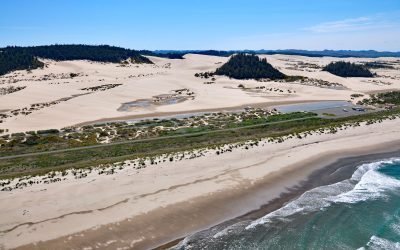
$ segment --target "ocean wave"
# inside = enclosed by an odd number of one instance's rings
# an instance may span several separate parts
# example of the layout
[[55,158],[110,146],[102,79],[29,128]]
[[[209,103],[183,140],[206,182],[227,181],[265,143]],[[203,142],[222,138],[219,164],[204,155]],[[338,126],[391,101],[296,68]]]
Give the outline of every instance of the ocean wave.
[[337,203],[356,203],[372,199],[381,199],[386,197],[385,192],[388,190],[392,190],[400,188],[400,181],[396,179],[377,171],[385,165],[391,165],[396,163],[400,163],[400,159],[396,158],[392,159],[366,164],[361,165],[355,172],[350,180],[357,181],[357,183],[351,191],[344,193],[334,197],[329,197],[325,199]]
[[287,204],[281,208],[262,217],[250,223],[246,228],[248,230],[260,225],[266,224],[272,222],[272,220],[280,220],[282,221],[289,220],[289,216],[300,213],[304,213],[322,210],[331,205],[337,203],[355,203],[372,199],[385,198],[385,191],[400,188],[400,180],[393,178],[377,171],[382,167],[393,164],[400,163],[400,158],[393,158],[385,160],[360,165],[350,179],[333,184],[325,186],[318,187],[308,191],[295,200]]
[[392,231],[394,232],[399,235],[400,235],[400,223],[395,223],[390,226]]
[[366,245],[366,247],[359,248],[358,250],[365,250],[369,249],[380,250],[380,249],[385,250],[396,250],[400,249],[400,244],[399,242],[395,242],[376,236],[372,236],[370,240]]
[[364,174],[370,171],[378,170],[384,166],[386,165],[390,165],[398,163],[400,163],[400,158],[392,158],[388,159],[375,162],[363,164],[359,166],[355,172],[353,174],[351,178],[351,180],[358,181],[360,181]]
[[331,185],[323,186],[310,190],[306,192],[297,199],[287,204],[281,208],[272,212],[261,218],[251,223],[245,229],[250,229],[255,227],[259,225],[266,224],[273,221],[277,219],[283,221],[288,220],[289,216],[299,213],[305,213],[324,209],[324,208],[329,206],[332,203],[325,199],[327,197],[337,195],[350,190],[355,186],[347,180],[337,183]]
[[213,235],[214,240],[215,239],[223,237],[227,235],[231,234],[240,227],[240,223],[236,223],[238,224],[234,224],[227,227]]

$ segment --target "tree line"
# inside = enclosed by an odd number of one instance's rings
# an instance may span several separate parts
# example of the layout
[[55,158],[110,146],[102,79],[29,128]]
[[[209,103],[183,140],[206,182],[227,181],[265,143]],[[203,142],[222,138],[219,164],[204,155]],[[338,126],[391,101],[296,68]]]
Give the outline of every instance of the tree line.
[[37,58],[30,54],[25,53],[24,51],[12,51],[7,50],[3,51],[0,51],[0,75],[6,74],[12,71],[17,70],[29,70],[39,68],[44,66],[44,64],[37,59]]
[[8,73],[15,70],[32,69],[44,66],[37,58],[44,58],[58,61],[71,60],[88,60],[102,62],[118,63],[131,57],[132,62],[151,64],[152,62],[147,58],[141,55],[138,51],[117,47],[105,45],[93,46],[95,45],[49,45],[45,46],[13,47],[0,48],[0,75]]

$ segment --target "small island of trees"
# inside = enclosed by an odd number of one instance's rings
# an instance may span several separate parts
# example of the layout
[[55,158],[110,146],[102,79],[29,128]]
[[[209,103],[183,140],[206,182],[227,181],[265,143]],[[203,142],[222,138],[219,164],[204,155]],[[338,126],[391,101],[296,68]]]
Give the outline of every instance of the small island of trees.
[[224,75],[236,79],[265,79],[267,78],[272,80],[279,79],[284,79],[285,75],[268,63],[266,59],[261,59],[256,55],[240,53],[231,57],[229,61],[222,66],[216,70],[215,75]]
[[372,77],[374,76],[372,72],[366,67],[362,65],[360,65],[353,63],[340,61],[338,62],[333,62],[324,67],[323,70],[335,75],[343,77]]

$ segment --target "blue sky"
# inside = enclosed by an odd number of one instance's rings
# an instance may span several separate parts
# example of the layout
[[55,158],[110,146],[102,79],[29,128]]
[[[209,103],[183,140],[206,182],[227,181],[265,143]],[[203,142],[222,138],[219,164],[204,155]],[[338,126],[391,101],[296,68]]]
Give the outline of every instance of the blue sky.
[[54,0],[2,0],[0,16],[0,46],[13,45],[38,45],[60,43],[108,44],[138,49],[299,49],[350,49],[354,50],[369,49],[395,51],[400,51],[400,0],[229,0]]

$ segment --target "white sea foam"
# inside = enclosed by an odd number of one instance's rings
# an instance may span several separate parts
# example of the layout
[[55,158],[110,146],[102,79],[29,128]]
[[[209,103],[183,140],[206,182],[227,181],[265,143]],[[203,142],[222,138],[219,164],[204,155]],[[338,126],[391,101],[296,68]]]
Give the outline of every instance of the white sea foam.
[[238,231],[241,231],[243,228],[247,223],[244,220],[243,222],[239,222],[234,224],[227,227],[222,230],[218,231],[217,233],[213,235],[214,240],[215,239],[226,236]]
[[396,234],[400,235],[400,224],[393,224],[392,223],[391,228]]
[[400,162],[400,158],[393,158],[381,161],[364,164],[363,164],[357,168],[357,169],[352,176],[351,179],[356,181],[360,181],[363,175],[369,171],[373,170],[377,170],[386,164],[393,164],[397,162]]
[[370,239],[370,240],[366,245],[366,247],[359,248],[359,250],[364,250],[368,249],[381,250],[379,249],[386,250],[396,250],[400,249],[400,244],[399,242],[395,242],[385,239],[376,236],[372,236]]
[[275,219],[283,220],[287,220],[287,217],[299,213],[305,213],[319,210],[323,209],[331,204],[331,203],[323,198],[330,196],[334,196],[351,190],[354,186],[347,180],[341,182],[337,183],[331,185],[323,186],[310,190],[306,192],[297,199],[287,204],[281,208],[272,212],[248,225],[245,229],[250,229],[255,227],[259,225],[268,223]]
[[283,207],[275,211],[270,213],[263,217],[254,221],[247,226],[246,229],[251,229],[259,225],[265,224],[277,219],[282,220],[288,220],[288,216],[300,213],[306,213],[321,210],[329,206],[334,203],[354,203],[371,199],[381,198],[385,196],[384,191],[395,188],[400,188],[400,181],[378,172],[377,170],[386,164],[392,164],[396,162],[400,162],[400,158],[394,158],[372,163],[364,164],[357,168],[350,180],[346,180],[331,185],[323,186],[307,191],[297,199],[287,204]]
[[181,248],[188,249],[192,249],[193,247],[192,245],[188,244],[190,240],[193,235],[191,236],[189,236],[185,238],[177,245],[171,248],[172,249],[183,249]]
[[338,203],[355,203],[368,200],[386,198],[385,191],[394,189],[395,188],[400,188],[400,181],[378,172],[374,170],[371,170],[364,174],[359,182],[355,186],[351,191],[341,194],[335,197],[330,197],[326,198],[326,200]]
[[400,160],[397,158],[387,160],[373,163],[371,163],[362,165],[356,170],[351,179],[358,182],[351,191],[343,193],[339,195],[334,197],[330,197],[326,198],[326,200],[338,203],[355,203],[372,199],[379,199],[387,197],[384,192],[388,190],[399,189],[400,187],[400,181],[396,179],[376,171],[380,168],[385,164],[392,164]]

